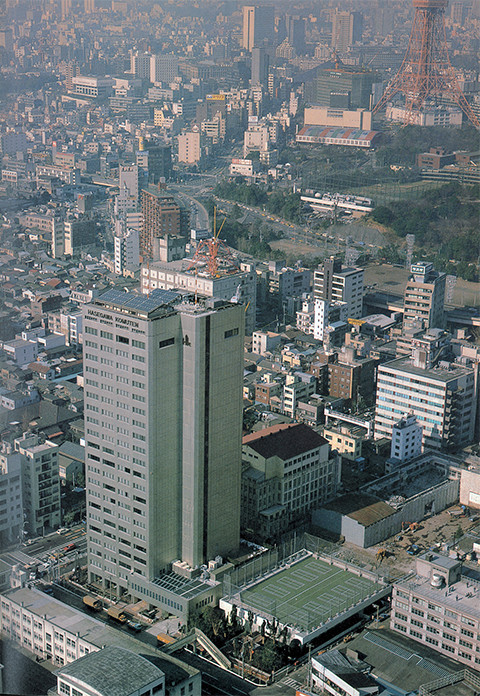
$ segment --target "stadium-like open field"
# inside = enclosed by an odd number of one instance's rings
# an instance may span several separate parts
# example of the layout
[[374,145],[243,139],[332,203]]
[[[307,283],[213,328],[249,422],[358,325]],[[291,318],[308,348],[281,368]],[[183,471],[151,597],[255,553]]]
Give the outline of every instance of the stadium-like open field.
[[256,585],[241,592],[241,601],[261,613],[266,612],[274,616],[282,623],[296,626],[302,630],[310,630],[348,609],[379,589],[380,585],[364,577],[359,577],[353,573],[312,557],[308,557],[286,568]]

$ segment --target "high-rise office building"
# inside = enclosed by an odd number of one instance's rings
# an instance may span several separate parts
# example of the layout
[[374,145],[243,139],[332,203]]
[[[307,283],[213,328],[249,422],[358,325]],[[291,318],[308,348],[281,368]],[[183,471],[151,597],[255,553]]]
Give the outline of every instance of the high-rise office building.
[[156,252],[156,240],[169,236],[175,236],[179,237],[183,235],[185,222],[183,218],[182,211],[175,198],[164,189],[154,186],[150,186],[141,192],[141,210],[143,217],[143,224],[140,236],[140,254],[144,260],[159,258]]
[[342,302],[347,304],[346,315],[351,318],[359,318],[362,316],[363,300],[363,280],[364,272],[362,268],[342,267],[340,259],[332,256],[319,265],[317,269],[314,273],[314,299],[325,300],[329,302]]
[[285,19],[286,35],[288,42],[295,50],[297,54],[301,54],[305,53],[305,20],[299,16],[296,16],[287,14]]
[[243,336],[245,311],[243,306],[219,301],[189,302],[173,291],[155,290],[148,297],[111,290],[84,307],[85,415],[88,561],[90,579],[119,594],[136,591],[169,570],[172,563],[180,560],[191,569],[237,548],[239,540],[240,507]]
[[127,196],[132,199],[135,206],[138,204],[139,190],[139,180],[138,165],[119,165],[119,185],[120,191],[126,193],[125,188],[128,192]]
[[146,52],[132,51],[130,53],[130,60],[131,64],[130,71],[134,76],[139,78],[149,80],[150,78],[151,62],[152,54]]
[[252,62],[251,83],[253,87],[259,85],[267,87],[269,63],[269,58],[265,48],[263,47],[254,47],[252,50]]
[[434,270],[431,262],[421,262],[411,265],[411,273],[404,292],[404,323],[421,322],[424,328],[442,328],[444,324],[444,308],[445,296],[446,274]]
[[61,18],[62,20],[66,19],[71,16],[72,8],[72,0],[61,0],[60,4]]
[[179,74],[178,63],[178,57],[174,55],[169,55],[155,54],[150,57],[150,81],[153,83],[163,83],[168,84],[172,83]]
[[312,103],[321,106],[329,106],[346,109],[369,108],[370,104],[373,84],[377,80],[374,72],[353,66],[343,66],[331,68],[320,69],[313,83]]
[[336,10],[332,18],[332,36],[331,47],[338,51],[345,51],[354,43],[361,41],[363,29],[363,15],[359,12],[340,11]]
[[274,32],[274,5],[267,5],[257,6],[247,5],[243,7],[243,27],[242,46],[250,52],[256,46],[261,46],[273,42]]

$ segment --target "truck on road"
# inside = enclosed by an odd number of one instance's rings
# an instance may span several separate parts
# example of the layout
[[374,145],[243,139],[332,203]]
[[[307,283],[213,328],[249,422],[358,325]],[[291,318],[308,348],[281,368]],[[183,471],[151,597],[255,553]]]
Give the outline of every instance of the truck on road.
[[94,611],[100,611],[102,608],[102,603],[100,599],[88,595],[83,597],[83,602],[85,606]]
[[113,606],[108,608],[107,613],[108,617],[119,622],[123,624],[127,621],[127,617],[124,612],[123,608]]

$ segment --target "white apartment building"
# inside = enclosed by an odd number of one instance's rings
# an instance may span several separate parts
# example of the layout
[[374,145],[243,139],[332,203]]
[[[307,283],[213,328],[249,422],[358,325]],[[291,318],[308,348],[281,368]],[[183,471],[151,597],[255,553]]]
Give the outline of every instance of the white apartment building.
[[313,334],[314,330],[315,302],[310,299],[307,299],[302,302],[302,309],[296,312],[296,325],[297,329],[307,334]]
[[434,449],[445,449],[450,450],[460,448],[472,442],[473,437],[477,403],[476,390],[476,372],[473,368],[455,363],[442,363],[432,368],[422,367],[422,362],[408,358],[400,358],[378,366],[375,425],[375,438],[391,438],[394,424],[406,414],[413,414],[423,431],[423,446]]
[[17,541],[23,541],[23,515],[21,454],[13,452],[4,443],[0,456],[0,547],[4,548],[8,545]]
[[332,257],[320,264],[314,274],[314,298],[319,299],[326,300],[330,302],[345,302],[347,305],[347,317],[352,318],[360,318],[363,313],[363,285],[364,271],[360,268],[343,268],[340,259]]
[[198,163],[202,157],[201,136],[200,132],[197,128],[196,130],[188,131],[178,135],[178,162],[191,165]]
[[422,427],[418,425],[416,417],[412,414],[409,414],[399,420],[393,425],[392,432],[392,438],[390,459],[396,459],[400,463],[407,463],[422,453]]
[[48,440],[43,441],[38,435],[25,433],[22,437],[14,441],[15,449],[22,457],[22,479],[24,512],[26,531],[32,536],[41,535],[58,527],[61,521],[60,482],[57,455],[59,446]]
[[462,574],[462,565],[458,560],[428,552],[417,559],[416,571],[394,584],[392,595],[392,607],[390,627],[416,641],[427,645],[442,654],[460,662],[478,671],[480,664],[480,583],[475,579]]
[[70,185],[76,185],[80,183],[81,174],[79,169],[77,168],[64,167],[55,165],[44,165],[40,164],[36,166],[36,176],[37,180],[46,177],[57,178],[63,182]]
[[250,151],[263,151],[268,150],[270,142],[270,131],[267,123],[263,122],[257,122],[251,118],[249,121],[248,129],[244,133],[244,139],[243,152],[245,159]]
[[120,230],[114,237],[114,267],[116,275],[124,275],[127,269],[134,270],[138,270],[140,267],[139,244],[139,231],[132,228],[127,228],[124,233]]
[[296,372],[292,375],[287,375],[283,391],[283,399],[282,403],[284,415],[294,418],[299,401],[304,401],[315,392],[316,386],[316,378],[310,374]]
[[28,365],[30,363],[35,361],[38,355],[38,345],[36,340],[24,340],[20,338],[15,339],[3,344],[3,349],[9,358],[10,358],[20,367]]
[[314,338],[321,341],[325,340],[328,327],[335,322],[345,322],[348,317],[348,302],[330,301],[316,298],[314,302],[313,334]]
[[163,289],[185,291],[203,297],[212,297],[225,300],[230,300],[234,297],[246,307],[245,317],[245,332],[250,335],[255,328],[256,318],[256,293],[257,289],[255,269],[252,263],[241,263],[239,271],[213,277],[203,269],[198,270],[194,268],[189,269],[190,260],[182,260],[169,263],[157,262],[152,262],[142,265],[141,272],[141,293],[146,294],[155,289]]
[[82,326],[83,322],[81,309],[76,309],[78,310],[55,312],[49,313],[48,318],[48,322],[49,330],[56,334],[64,334],[66,345],[80,345],[82,342]]

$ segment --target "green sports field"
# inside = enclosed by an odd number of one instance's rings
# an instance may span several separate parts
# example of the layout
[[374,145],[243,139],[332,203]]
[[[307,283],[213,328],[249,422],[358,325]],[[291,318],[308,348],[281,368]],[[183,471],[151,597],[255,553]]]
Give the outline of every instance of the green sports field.
[[256,585],[241,592],[241,599],[243,603],[262,613],[262,611],[272,615],[282,623],[296,626],[301,630],[310,630],[324,623],[338,614],[342,613],[368,596],[379,590],[381,586],[373,581],[314,558],[309,557],[286,568]]

